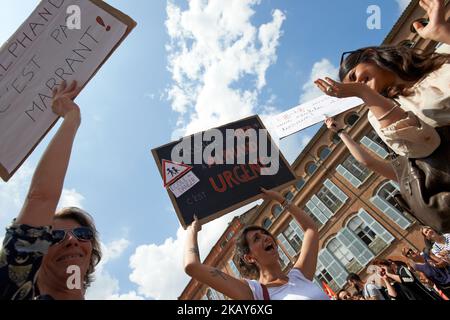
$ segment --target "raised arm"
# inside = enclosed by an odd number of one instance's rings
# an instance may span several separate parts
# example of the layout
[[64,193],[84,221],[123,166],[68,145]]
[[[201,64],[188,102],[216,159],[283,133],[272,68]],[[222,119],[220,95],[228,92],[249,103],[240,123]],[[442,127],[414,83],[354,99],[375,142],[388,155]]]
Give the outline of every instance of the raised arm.
[[253,300],[253,294],[248,284],[244,280],[240,280],[222,272],[218,269],[201,263],[198,246],[198,233],[201,229],[201,226],[196,217],[194,221],[188,228],[184,252],[184,268],[186,273],[193,278],[224,294],[230,298],[236,300]]
[[430,21],[426,26],[422,25],[419,21],[414,23],[414,27],[422,38],[444,43],[450,44],[450,23],[446,19],[446,9],[444,0],[421,0],[419,4],[427,13]]
[[[355,82],[345,83],[337,82],[330,78],[326,77],[325,80],[319,79],[315,81],[315,83],[321,91],[330,96],[339,98],[354,97],[360,97],[376,118],[382,129],[401,120],[406,119],[408,115],[394,100],[386,98],[374,90],[364,83]],[[407,123],[402,124],[402,127],[411,126],[418,126],[421,124],[415,119],[409,119]]]
[[34,227],[47,226],[52,224],[54,214],[62,192],[65,177],[75,136],[81,121],[80,111],[78,106],[72,101],[79,91],[76,82],[72,82],[68,87],[65,82],[60,87],[54,89],[53,94],[52,110],[58,115],[64,118],[60,127],[46,149],[34,173],[30,187],[21,211],[16,221],[17,224],[26,224]]
[[377,173],[393,181],[397,181],[397,176],[389,161],[387,161],[369,151],[364,147],[359,144],[353,140],[347,132],[343,131],[341,127],[338,126],[334,119],[328,118],[325,123],[329,129],[335,132],[339,132],[339,136],[346,146],[353,157],[360,163],[364,166]]
[[[319,233],[318,228],[312,218],[307,215],[304,211],[295,205],[287,203],[285,207],[296,220],[304,232],[304,236],[299,257],[293,267],[300,270],[307,279],[313,280],[316,268],[319,248]],[[284,197],[278,192],[261,189],[264,193],[264,199],[278,201],[276,202],[282,203],[285,201]]]

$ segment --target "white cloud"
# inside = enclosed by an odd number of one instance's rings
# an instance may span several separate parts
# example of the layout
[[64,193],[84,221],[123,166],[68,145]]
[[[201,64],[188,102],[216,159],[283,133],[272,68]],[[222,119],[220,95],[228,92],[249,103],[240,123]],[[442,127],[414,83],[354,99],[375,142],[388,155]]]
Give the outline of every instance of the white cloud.
[[83,208],[82,203],[85,199],[83,195],[79,193],[74,189],[63,189],[60,200],[58,206],[60,208],[70,207],[74,207]]
[[[285,17],[281,11],[276,9],[272,13],[272,21],[258,27],[253,25],[250,20],[254,14],[253,7],[261,2],[257,0],[215,0],[207,1],[194,0],[189,2],[189,8],[184,11],[171,1],[168,2],[166,27],[171,40],[170,44],[166,46],[169,54],[169,63],[168,68],[172,75],[173,84],[167,91],[173,110],[179,113],[180,117],[174,134],[174,138],[207,129],[227,122],[234,121],[254,113],[260,91],[266,84],[265,72],[276,60],[276,51],[281,33],[281,27]],[[254,81],[245,89],[236,87],[243,78]]]
[[31,168],[26,162],[7,183],[0,182],[0,226],[4,231],[4,227],[11,222],[13,218],[17,216],[23,204],[27,192],[30,184],[33,172]]
[[313,82],[319,78],[329,77],[333,79],[337,79],[338,75],[339,69],[332,64],[328,59],[322,59],[322,60],[314,64],[308,82],[305,83],[302,88],[302,92],[300,98],[300,104],[314,99],[318,97],[323,94],[317,87]]
[[122,256],[123,252],[129,247],[130,243],[127,239],[121,238],[123,239],[116,240],[106,245],[102,243],[102,259],[96,269],[94,276],[95,280],[87,291],[86,296],[87,300],[144,300],[142,296],[137,295],[135,291],[130,291],[130,292],[121,294],[120,291],[119,281],[108,272],[106,268],[107,264],[113,260],[117,259]]
[[[180,227],[177,232],[176,238],[168,238],[161,245],[156,244],[140,245],[135,251],[130,260],[130,266],[133,270],[130,276],[130,280],[139,286],[138,293],[143,295],[147,298],[160,299],[177,299],[180,295],[190,279],[185,273],[183,267],[183,251],[186,234],[184,230]],[[223,233],[226,228],[233,217],[241,214],[251,208],[254,204],[239,209],[223,217],[204,225],[199,235],[199,247],[202,259],[206,258],[212,247]]]
[[407,7],[410,4],[411,0],[396,0],[397,4],[398,2],[400,12],[403,13],[403,12]]

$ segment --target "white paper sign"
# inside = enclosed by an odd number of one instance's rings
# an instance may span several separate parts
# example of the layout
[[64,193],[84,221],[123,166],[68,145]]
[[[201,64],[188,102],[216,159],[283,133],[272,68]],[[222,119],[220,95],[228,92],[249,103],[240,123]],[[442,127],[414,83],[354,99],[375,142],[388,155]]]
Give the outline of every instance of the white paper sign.
[[[89,1],[83,0],[42,0],[39,5],[13,36],[3,45],[0,52],[0,168],[10,174],[19,166],[55,121],[58,117],[51,111],[52,90],[54,86],[60,84],[64,78],[67,82],[76,79],[81,87],[86,83],[126,33],[127,25]],[[68,7],[76,4],[80,9],[80,29],[69,29],[65,19],[71,15]]]
[[171,191],[172,191],[176,198],[178,198],[183,194],[193,187],[196,184],[200,181],[196,175],[191,171],[190,171],[178,180],[175,182],[169,187]]
[[354,97],[340,99],[324,95],[313,100],[298,106],[271,118],[271,127],[275,129],[277,134],[280,139],[286,137],[325,120],[326,117],[332,117],[336,115],[358,106],[364,103],[360,98]]

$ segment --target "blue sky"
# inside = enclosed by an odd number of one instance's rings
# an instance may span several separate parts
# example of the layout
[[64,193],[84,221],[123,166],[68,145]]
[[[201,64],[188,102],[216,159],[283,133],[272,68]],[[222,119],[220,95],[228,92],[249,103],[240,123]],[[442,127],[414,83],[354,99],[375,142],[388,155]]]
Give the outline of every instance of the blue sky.
[[[343,0],[337,1],[245,0],[208,1],[164,0],[106,1],[129,15],[138,23],[137,27],[98,73],[76,100],[82,110],[82,125],[77,136],[60,206],[79,205],[94,216],[105,248],[105,259],[97,273],[97,280],[88,294],[88,298],[109,299],[176,299],[188,281],[182,270],[182,247],[184,236],[150,152],[152,148],[168,143],[174,138],[257,113],[268,117],[317,96],[312,82],[317,76],[336,75],[341,52],[381,43],[410,0]],[[19,211],[38,160],[54,131],[52,130],[9,183],[0,182],[0,228],[4,228]],[[0,11],[0,42],[5,42],[37,5],[37,0],[1,0],[8,9]],[[244,208],[206,225],[200,236],[200,248],[203,258],[234,215],[243,212]],[[319,128],[315,126],[281,142],[281,149],[291,162]],[[366,25],[368,5],[378,5],[381,10],[381,30],[369,30]]]

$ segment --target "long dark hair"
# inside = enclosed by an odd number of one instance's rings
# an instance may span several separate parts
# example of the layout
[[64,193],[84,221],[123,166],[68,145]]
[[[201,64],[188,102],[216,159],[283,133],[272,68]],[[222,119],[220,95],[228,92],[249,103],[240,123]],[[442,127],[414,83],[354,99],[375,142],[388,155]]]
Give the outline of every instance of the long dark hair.
[[257,226],[248,226],[244,228],[236,239],[235,251],[233,259],[239,270],[242,276],[253,279],[258,279],[260,274],[259,273],[259,269],[256,264],[252,263],[247,263],[244,258],[246,254],[250,252],[249,244],[247,238],[247,234],[251,231],[260,231],[264,234],[271,236],[276,243],[276,241],[271,233],[265,229],[261,227]]
[[[401,45],[393,46],[368,47],[359,49],[351,53],[342,63],[340,67],[339,74],[340,81],[343,81],[350,71],[356,67],[359,63],[374,63],[379,67],[398,75],[402,80],[416,82],[432,72],[437,70],[450,61],[450,54],[441,54],[433,52],[429,53],[425,53],[418,49],[410,48]],[[401,85],[387,88],[382,94],[387,97],[394,98],[400,95],[407,96],[412,94],[406,87]]]

